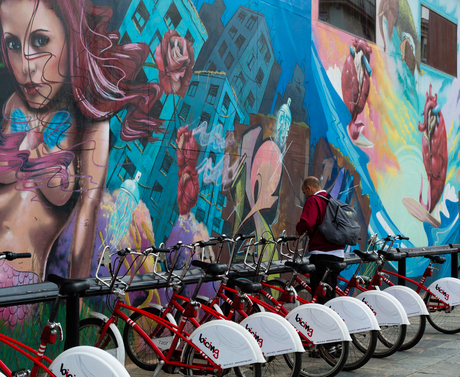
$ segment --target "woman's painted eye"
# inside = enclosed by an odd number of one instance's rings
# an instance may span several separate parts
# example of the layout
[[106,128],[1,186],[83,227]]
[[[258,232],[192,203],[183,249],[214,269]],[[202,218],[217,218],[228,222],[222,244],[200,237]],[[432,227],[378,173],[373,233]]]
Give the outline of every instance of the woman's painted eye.
[[7,37],[5,40],[6,45],[9,50],[17,50],[21,48],[21,46],[20,42],[17,38],[13,37]]
[[37,35],[32,38],[32,44],[36,47],[42,47],[48,44],[49,40],[49,39],[47,36],[43,35]]

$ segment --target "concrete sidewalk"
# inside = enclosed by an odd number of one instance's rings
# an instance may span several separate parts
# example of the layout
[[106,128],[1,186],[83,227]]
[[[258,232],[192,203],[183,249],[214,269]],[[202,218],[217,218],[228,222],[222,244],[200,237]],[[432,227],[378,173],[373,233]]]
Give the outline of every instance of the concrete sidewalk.
[[[409,350],[396,353],[386,358],[380,359],[371,359],[366,365],[359,369],[351,372],[340,372],[337,376],[364,377],[384,377],[403,376],[418,377],[441,376],[460,377],[460,334],[449,335],[440,333],[434,329],[427,323],[425,333],[421,341],[413,348]],[[151,377],[154,373],[137,368],[127,357],[126,366],[128,371],[132,377]],[[161,377],[169,376],[165,373],[160,373]]]

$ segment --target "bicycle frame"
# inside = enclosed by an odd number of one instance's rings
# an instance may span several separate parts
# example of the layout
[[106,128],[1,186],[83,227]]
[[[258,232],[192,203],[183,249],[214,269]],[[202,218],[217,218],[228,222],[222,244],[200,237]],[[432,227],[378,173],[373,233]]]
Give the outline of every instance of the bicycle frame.
[[[220,366],[211,359],[202,353],[198,347],[187,338],[191,335],[183,329],[188,321],[198,328],[199,324],[194,317],[194,307],[184,308],[176,301],[180,299],[185,301],[190,300],[177,294],[173,295],[168,306],[163,313],[162,317],[156,315],[138,308],[125,304],[118,298],[111,316],[104,326],[101,332],[100,337],[96,345],[98,347],[104,338],[111,323],[117,324],[118,317],[133,328],[155,352],[160,360],[161,360],[167,365],[197,369],[208,372],[221,370]],[[182,340],[194,348],[210,365],[206,366],[202,365],[190,365],[172,359],[177,345],[180,340]],[[157,327],[155,333],[148,334],[127,316],[121,309],[137,312],[159,323],[161,326]],[[151,337],[165,329],[170,330],[174,335],[168,351],[165,355],[157,345],[152,341]],[[175,325],[166,319],[166,315],[172,311],[172,307],[182,311],[183,316],[179,325]]]
[[[421,278],[420,283],[410,278],[388,270],[383,270],[383,264],[377,268],[373,278],[369,284],[368,289],[371,289],[381,285],[383,281],[390,286],[396,286],[389,279],[385,274],[391,275],[396,277],[401,278],[413,284],[417,287],[416,292],[418,294],[423,290],[435,298],[440,302],[440,305],[426,304],[427,308],[446,309],[450,308],[450,306],[447,302],[437,295],[430,290],[424,284],[427,278],[432,276],[432,262],[430,261],[423,274]],[[361,290],[365,290],[362,286],[357,288]]]
[[[46,344],[42,352],[36,350],[22,343],[3,334],[0,334],[0,341],[21,354],[26,357],[34,363],[34,366],[31,372],[30,377],[36,377],[38,372],[39,368],[41,368],[52,377],[56,377],[48,368],[47,366],[42,363],[42,359],[49,364],[51,364],[52,360],[43,354],[46,348]],[[10,377],[12,372],[6,365],[3,361],[0,360],[0,371],[8,377]],[[42,350],[42,344],[39,349]]]

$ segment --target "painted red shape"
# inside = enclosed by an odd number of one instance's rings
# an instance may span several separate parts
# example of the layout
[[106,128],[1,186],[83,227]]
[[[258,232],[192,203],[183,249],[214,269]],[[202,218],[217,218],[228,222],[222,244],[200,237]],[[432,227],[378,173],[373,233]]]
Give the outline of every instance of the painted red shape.
[[177,195],[177,199],[180,215],[184,216],[188,214],[191,208],[195,206],[198,198],[199,188],[199,182],[197,177],[196,166],[198,158],[198,146],[191,131],[189,131],[186,126],[179,128],[176,141],[177,145],[177,152],[176,152],[179,169],[179,179]]
[[342,72],[341,81],[343,101],[351,113],[352,118],[348,126],[349,133],[352,140],[357,140],[364,126],[361,122],[356,122],[357,117],[363,110],[369,94],[370,84],[370,77],[371,73],[369,63],[372,50],[366,41],[359,39],[355,39],[352,46],[350,48],[350,52],[345,61]]
[[427,203],[425,205],[422,198],[423,182],[421,187],[419,200],[423,207],[430,213],[439,201],[442,195],[446,179],[448,159],[447,144],[447,138],[445,124],[443,116],[438,106],[437,99],[437,93],[432,97],[432,86],[430,85],[429,90],[426,94],[426,101],[424,109],[424,123],[419,123],[418,127],[419,131],[423,133],[422,142],[422,148],[423,160],[429,183]]

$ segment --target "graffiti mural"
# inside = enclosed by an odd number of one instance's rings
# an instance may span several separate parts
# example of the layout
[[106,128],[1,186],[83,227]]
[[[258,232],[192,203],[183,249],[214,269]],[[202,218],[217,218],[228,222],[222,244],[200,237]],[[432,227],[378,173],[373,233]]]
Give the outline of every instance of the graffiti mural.
[[[300,187],[307,175],[316,175],[331,195],[354,205],[362,226],[360,247],[364,248],[368,235],[403,234],[411,239],[397,245],[403,247],[458,243],[459,145],[458,141],[460,84],[457,79],[434,69],[421,62],[420,0],[376,0],[376,42],[362,39],[319,20],[319,0],[286,2],[277,0],[245,2],[222,0],[0,0],[2,62],[2,122],[0,132],[0,202],[2,250],[32,252],[32,259],[15,263],[0,262],[0,287],[39,283],[51,272],[71,277],[93,277],[101,249],[136,248],[192,242],[223,234],[245,233],[264,238],[283,232],[293,234],[305,200]],[[0,309],[0,322],[6,330],[26,325],[40,308],[25,305]],[[434,11],[458,21],[460,6],[446,0],[432,0],[429,5]],[[164,301],[164,292],[134,293],[128,298],[137,305]],[[407,269],[414,277],[424,270],[424,261],[413,259]],[[214,250],[199,250],[207,256],[216,254]],[[153,267],[147,263],[142,271],[149,272]]]

